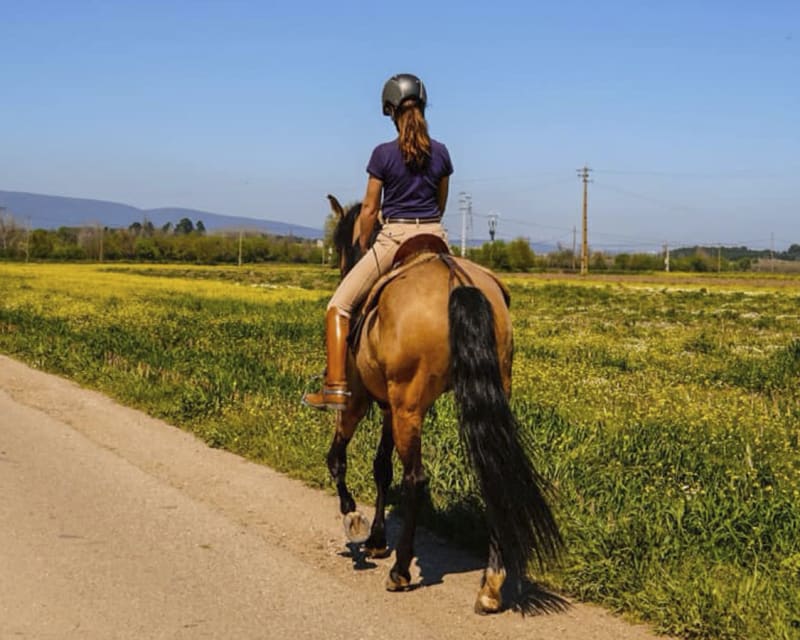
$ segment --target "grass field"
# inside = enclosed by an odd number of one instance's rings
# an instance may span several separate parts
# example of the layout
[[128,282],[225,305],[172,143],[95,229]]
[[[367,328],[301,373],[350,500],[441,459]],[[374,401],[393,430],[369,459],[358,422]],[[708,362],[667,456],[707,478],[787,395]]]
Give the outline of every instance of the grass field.
[[[541,578],[576,596],[650,621],[660,630],[689,638],[800,639],[800,277],[752,277],[741,279],[654,275],[634,278],[508,276],[515,329],[514,410],[537,443],[536,464],[557,489],[557,511],[569,550],[561,568]],[[322,321],[325,305],[337,279],[334,271],[306,266],[221,267],[0,264],[0,350],[42,369],[62,374],[193,431],[209,443],[266,463],[316,485],[329,487],[324,460],[332,430],[329,416],[300,407],[299,398],[309,377],[322,369]],[[431,481],[428,524],[469,544],[458,532],[476,529],[478,503],[460,453],[452,403],[445,396],[425,425],[423,458]],[[373,415],[362,427],[351,446],[349,479],[361,503],[372,499],[371,463],[380,421]]]

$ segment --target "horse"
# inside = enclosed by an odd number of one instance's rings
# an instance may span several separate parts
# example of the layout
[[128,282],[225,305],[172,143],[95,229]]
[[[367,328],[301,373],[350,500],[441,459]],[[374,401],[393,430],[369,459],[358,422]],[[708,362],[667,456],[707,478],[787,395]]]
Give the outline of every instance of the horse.
[[[484,570],[474,608],[479,615],[502,611],[501,588],[509,570],[521,580],[527,575],[529,561],[535,557],[541,567],[558,556],[563,544],[555,518],[548,503],[549,491],[527,455],[523,435],[510,409],[513,339],[508,292],[491,272],[465,259],[452,256],[444,242],[441,251],[419,254],[393,278],[385,276],[370,293],[359,336],[348,353],[347,374],[350,393],[345,410],[336,413],[335,431],[326,461],[336,488],[349,542],[360,545],[367,557],[388,557],[385,521],[386,496],[393,480],[392,453],[396,450],[402,465],[403,528],[396,546],[396,558],[385,583],[390,592],[411,589],[410,564],[413,558],[417,514],[426,484],[420,448],[424,418],[438,397],[452,389],[457,407],[460,435],[485,506],[489,536],[488,562]],[[371,524],[358,510],[346,483],[347,446],[373,401],[383,412],[382,432],[373,465],[376,489],[375,516]],[[337,199],[328,195],[336,221],[333,238],[339,259],[340,272],[343,277],[361,256],[358,219],[362,206],[358,203],[345,212]]]

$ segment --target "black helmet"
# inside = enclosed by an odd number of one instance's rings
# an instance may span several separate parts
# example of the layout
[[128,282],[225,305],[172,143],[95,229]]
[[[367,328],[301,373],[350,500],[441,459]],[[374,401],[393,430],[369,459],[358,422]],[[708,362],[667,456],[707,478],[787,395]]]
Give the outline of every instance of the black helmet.
[[403,101],[410,98],[415,98],[424,115],[427,98],[426,90],[423,83],[419,78],[412,74],[398,74],[393,76],[385,83],[382,94],[382,107],[384,115],[391,116],[396,113],[398,108]]

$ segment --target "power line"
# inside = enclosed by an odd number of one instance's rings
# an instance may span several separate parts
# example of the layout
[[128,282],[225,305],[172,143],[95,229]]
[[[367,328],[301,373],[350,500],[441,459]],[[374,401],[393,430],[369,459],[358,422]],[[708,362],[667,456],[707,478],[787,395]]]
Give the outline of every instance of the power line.
[[637,199],[643,200],[671,210],[683,210],[692,213],[699,213],[698,209],[682,204],[678,204],[665,201],[608,184],[609,183],[601,182],[596,185],[602,189],[606,189]]

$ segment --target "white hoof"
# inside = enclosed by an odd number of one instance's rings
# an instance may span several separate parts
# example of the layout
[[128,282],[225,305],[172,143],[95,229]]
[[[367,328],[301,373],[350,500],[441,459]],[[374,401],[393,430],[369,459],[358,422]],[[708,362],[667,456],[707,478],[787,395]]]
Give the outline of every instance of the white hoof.
[[370,530],[370,522],[363,514],[357,511],[353,511],[345,515],[343,519],[345,534],[349,542],[359,544],[363,543],[369,538]]

